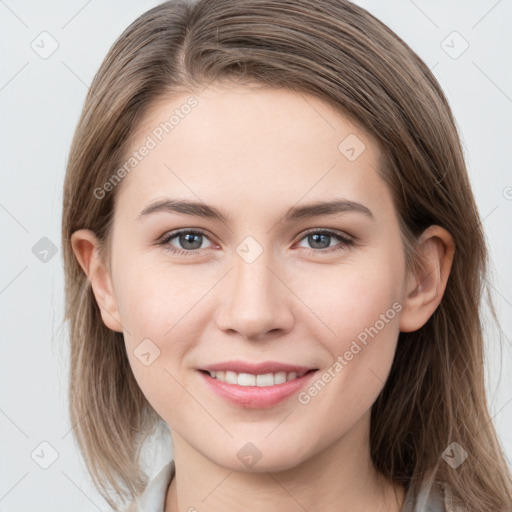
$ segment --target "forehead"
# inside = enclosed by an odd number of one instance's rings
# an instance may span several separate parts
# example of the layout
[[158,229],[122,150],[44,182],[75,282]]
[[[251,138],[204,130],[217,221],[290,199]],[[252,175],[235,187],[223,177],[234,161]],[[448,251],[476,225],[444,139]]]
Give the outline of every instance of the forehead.
[[132,166],[117,193],[129,203],[139,205],[168,195],[204,200],[221,205],[228,202],[235,207],[257,202],[261,213],[267,208],[278,203],[294,204],[302,198],[315,199],[338,193],[355,200],[368,201],[376,192],[382,194],[383,182],[378,174],[380,154],[376,143],[370,135],[329,105],[316,97],[283,89],[268,89],[239,86],[211,86],[198,94],[186,93],[158,101],[150,108],[133,139],[130,154],[138,153],[137,158],[131,158]]

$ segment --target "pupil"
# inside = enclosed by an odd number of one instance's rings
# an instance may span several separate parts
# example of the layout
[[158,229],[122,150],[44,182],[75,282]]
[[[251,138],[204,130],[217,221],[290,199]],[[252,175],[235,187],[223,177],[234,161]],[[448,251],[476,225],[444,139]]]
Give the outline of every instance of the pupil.
[[[200,237],[203,236],[199,234],[195,234],[187,233],[189,234],[185,234],[181,235],[181,241],[180,239],[181,245],[185,247],[183,248],[194,249],[199,248],[201,245]],[[190,244],[194,245],[194,238],[196,239],[195,244],[197,245],[192,247],[186,245]]]
[[327,241],[327,246],[328,248],[329,244],[330,235],[322,234],[315,234],[309,236],[311,243],[312,241],[312,246],[315,248],[326,248],[324,247],[320,247],[316,246],[319,244],[322,245],[322,241],[325,242]]

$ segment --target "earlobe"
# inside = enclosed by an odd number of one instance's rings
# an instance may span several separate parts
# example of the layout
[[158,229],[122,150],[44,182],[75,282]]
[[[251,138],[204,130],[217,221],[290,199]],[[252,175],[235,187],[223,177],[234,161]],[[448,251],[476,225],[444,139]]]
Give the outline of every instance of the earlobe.
[[407,277],[406,290],[406,295],[403,302],[403,309],[400,321],[400,331],[405,332],[412,332],[421,328],[428,320],[437,308],[444,294],[451,269],[455,250],[455,246],[451,235],[443,228],[439,226],[431,226],[423,232],[418,241],[418,256],[421,261],[414,270],[410,270]]
[[92,230],[82,229],[74,232],[71,237],[71,245],[76,258],[90,282],[95,299],[100,309],[103,321],[108,328],[118,332],[122,332],[122,325],[112,284],[112,278],[105,262],[100,258],[99,251],[99,241]]

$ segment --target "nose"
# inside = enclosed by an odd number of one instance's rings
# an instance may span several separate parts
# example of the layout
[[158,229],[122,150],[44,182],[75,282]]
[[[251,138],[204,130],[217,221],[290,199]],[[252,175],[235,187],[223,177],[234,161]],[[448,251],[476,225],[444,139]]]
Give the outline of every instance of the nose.
[[219,292],[219,302],[217,320],[217,324],[220,329],[231,334],[235,333],[248,340],[262,340],[282,335],[292,329],[294,321],[293,308],[293,294],[287,286],[285,274],[279,271],[272,259],[269,251],[264,250],[262,254],[254,261],[248,262],[235,253],[233,259],[233,268],[226,277],[223,288]]

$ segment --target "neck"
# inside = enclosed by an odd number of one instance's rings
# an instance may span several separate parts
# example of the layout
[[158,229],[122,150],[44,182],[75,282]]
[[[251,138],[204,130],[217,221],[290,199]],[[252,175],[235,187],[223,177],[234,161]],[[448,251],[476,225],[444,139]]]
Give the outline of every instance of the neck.
[[217,512],[232,510],[279,512],[295,510],[314,510],[344,512],[400,512],[404,497],[404,488],[385,479],[374,470],[369,451],[369,413],[340,439],[298,465],[285,470],[273,472],[241,472],[220,466],[196,451],[177,433],[172,433],[173,450],[176,472],[166,495],[165,512],[188,512],[192,511]]

